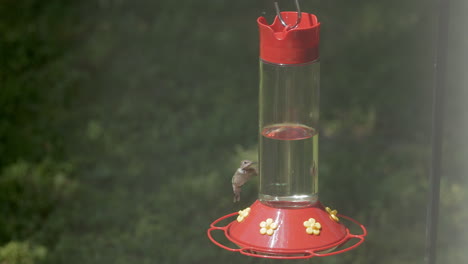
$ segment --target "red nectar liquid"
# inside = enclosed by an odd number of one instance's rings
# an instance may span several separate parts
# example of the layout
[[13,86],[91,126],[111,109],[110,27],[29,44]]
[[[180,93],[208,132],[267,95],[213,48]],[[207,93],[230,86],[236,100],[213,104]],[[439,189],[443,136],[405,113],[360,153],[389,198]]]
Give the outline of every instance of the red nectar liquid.
[[276,124],[262,128],[260,140],[260,168],[261,178],[259,199],[264,203],[272,206],[285,207],[302,207],[312,205],[317,201],[318,197],[317,191],[318,151],[318,136],[313,128],[304,125],[292,124]]

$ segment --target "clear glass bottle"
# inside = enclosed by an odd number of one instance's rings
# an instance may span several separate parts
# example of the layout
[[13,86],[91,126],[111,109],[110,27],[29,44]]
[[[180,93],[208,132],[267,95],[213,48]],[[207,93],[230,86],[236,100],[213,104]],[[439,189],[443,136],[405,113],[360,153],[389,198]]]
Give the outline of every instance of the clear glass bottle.
[[303,64],[276,64],[260,60],[260,112],[259,125],[260,135],[259,158],[260,184],[259,200],[263,203],[271,206],[286,207],[303,207],[315,204],[318,199],[318,135],[317,131],[319,118],[319,79],[320,65],[318,60]]
[[273,24],[269,25],[264,17],[260,17],[257,21],[259,26],[260,38],[260,65],[259,124],[260,143],[259,148],[259,162],[260,182],[259,201],[270,206],[291,208],[313,206],[318,200],[318,132],[319,110],[319,78],[320,74],[319,55],[319,32],[320,24],[315,15],[302,12],[282,12],[275,17]]

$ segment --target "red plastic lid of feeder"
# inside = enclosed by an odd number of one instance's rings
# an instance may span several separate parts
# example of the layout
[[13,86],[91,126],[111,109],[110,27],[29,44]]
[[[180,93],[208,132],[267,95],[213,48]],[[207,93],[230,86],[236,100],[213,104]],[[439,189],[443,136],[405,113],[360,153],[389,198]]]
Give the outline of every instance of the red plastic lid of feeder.
[[[223,217],[214,222],[208,231],[208,235],[212,242],[223,248],[232,251],[238,251],[246,255],[273,258],[307,258],[315,256],[325,256],[337,254],[350,250],[363,242],[367,232],[363,226],[354,220],[341,215],[337,215],[336,211],[323,207],[319,202],[316,206],[297,209],[289,208],[276,208],[268,206],[256,201],[251,207]],[[212,238],[211,234],[212,230],[223,230],[227,238],[238,246],[238,249],[230,248],[221,244]],[[348,228],[341,223],[340,216],[359,225],[364,232],[360,235],[354,235],[350,233]],[[352,238],[356,238],[360,240],[350,247],[334,251],[338,247],[342,245]],[[232,216],[237,216],[236,220],[223,227],[216,226],[221,221]]]
[[[264,17],[258,18],[257,22],[259,27],[260,39],[260,58],[271,63],[284,64],[299,64],[313,61],[318,59],[319,55],[319,34],[320,24],[315,15],[303,12],[300,20],[296,27],[292,28],[284,26],[276,15],[273,24],[269,25]],[[281,12],[282,19],[289,25],[294,25],[298,20],[298,12]]]

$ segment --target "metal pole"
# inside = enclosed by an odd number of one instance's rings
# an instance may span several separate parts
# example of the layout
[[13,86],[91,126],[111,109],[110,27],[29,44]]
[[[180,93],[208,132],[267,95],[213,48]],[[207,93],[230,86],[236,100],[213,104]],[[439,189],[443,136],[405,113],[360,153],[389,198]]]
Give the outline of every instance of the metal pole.
[[449,9],[450,5],[450,0],[438,0],[438,25],[436,45],[435,64],[435,84],[433,88],[433,96],[432,142],[432,146],[431,169],[429,177],[429,196],[427,212],[426,241],[426,264],[435,264],[436,262],[438,223],[440,192],[441,165],[442,153],[442,145],[444,118],[444,104],[445,94],[448,41]]

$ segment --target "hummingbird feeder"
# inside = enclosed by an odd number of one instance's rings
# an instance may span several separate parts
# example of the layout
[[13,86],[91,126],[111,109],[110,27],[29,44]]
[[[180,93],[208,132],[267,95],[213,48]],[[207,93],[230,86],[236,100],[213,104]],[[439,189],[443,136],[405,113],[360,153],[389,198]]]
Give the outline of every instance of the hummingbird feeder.
[[[257,19],[260,36],[260,82],[259,105],[259,171],[260,179],[259,198],[249,207],[222,217],[213,222],[208,230],[208,237],[215,244],[224,249],[255,257],[283,259],[299,259],[339,254],[357,247],[363,242],[367,232],[364,226],[351,218],[337,213],[337,211],[324,206],[318,199],[318,140],[319,100],[319,23],[315,15],[302,12],[296,0],[297,12],[281,12],[275,1],[277,15],[270,26],[263,16]],[[224,245],[213,238],[212,232],[217,230],[222,231],[227,239],[238,246],[234,248]],[[357,225],[361,230],[360,234],[353,234],[343,222],[344,218],[347,223]],[[231,217],[236,219],[223,227],[219,223]]]

